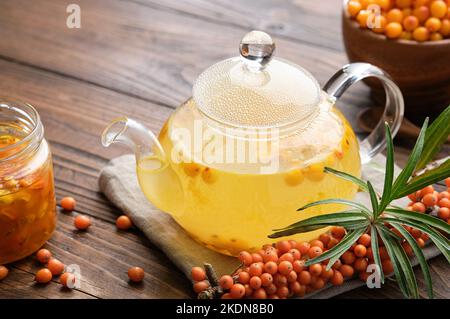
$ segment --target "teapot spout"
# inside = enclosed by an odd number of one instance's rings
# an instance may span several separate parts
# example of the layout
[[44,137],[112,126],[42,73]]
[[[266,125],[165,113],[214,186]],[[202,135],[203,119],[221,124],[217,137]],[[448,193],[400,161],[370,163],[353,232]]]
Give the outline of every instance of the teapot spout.
[[154,134],[142,124],[132,119],[125,117],[121,117],[112,121],[105,129],[102,134],[102,145],[108,147],[114,143],[122,143],[129,147],[135,154],[137,162],[146,157],[151,156],[156,157],[165,162],[166,156],[164,150]]

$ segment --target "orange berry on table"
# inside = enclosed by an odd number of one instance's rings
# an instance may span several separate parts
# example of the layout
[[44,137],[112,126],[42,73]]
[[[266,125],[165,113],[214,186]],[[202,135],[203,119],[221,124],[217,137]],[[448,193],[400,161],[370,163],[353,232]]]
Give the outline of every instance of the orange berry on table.
[[298,279],[299,283],[303,285],[309,285],[311,283],[311,279],[312,277],[310,273],[311,272],[305,271],[301,271],[299,274]]
[[447,5],[444,1],[440,0],[435,0],[437,1],[433,1],[430,6],[430,11],[432,16],[438,18],[442,18],[446,16],[448,11],[448,9]]
[[86,230],[91,224],[90,218],[86,216],[82,215],[78,215],[74,220],[74,224],[77,229],[80,230]]
[[326,247],[329,242],[331,238],[329,234],[325,233],[319,236],[319,241],[323,243],[322,244]]
[[263,262],[263,258],[261,254],[257,253],[252,253],[251,255],[252,259],[252,263],[254,263]]
[[229,275],[224,275],[220,277],[219,282],[219,286],[227,290],[231,288],[234,283],[233,278]]
[[403,22],[403,26],[406,31],[412,31],[419,26],[419,21],[417,17],[411,15],[404,18]]
[[250,253],[246,251],[243,251],[239,253],[239,260],[246,266],[248,266],[253,262],[252,257]]
[[358,257],[365,257],[367,252],[367,248],[363,245],[359,244],[354,248],[354,254]]
[[116,221],[116,227],[121,230],[126,230],[130,229],[133,225],[131,220],[128,216],[124,215],[123,215],[119,217],[118,217]]
[[336,270],[335,269],[333,276],[330,281],[332,284],[336,286],[341,285],[344,283],[344,279],[343,276],[340,271]]
[[265,287],[268,286],[273,283],[273,278],[271,274],[267,273],[264,273],[260,276],[261,280],[261,285]]
[[61,204],[62,208],[66,211],[72,211],[75,209],[76,203],[75,199],[71,197],[65,197],[61,199]]
[[128,269],[128,275],[129,279],[133,282],[140,282],[144,279],[145,275],[145,274],[144,270],[140,267],[132,267]]
[[349,264],[347,265],[353,264],[356,258],[354,253],[350,251],[346,251],[341,257],[341,259],[344,263],[345,264]]
[[388,253],[385,247],[379,247],[379,252],[381,260],[388,260],[390,258]]
[[400,23],[403,21],[404,15],[403,17],[403,12],[399,9],[398,8],[394,8],[394,9],[389,10],[386,16],[387,21],[388,23],[395,22]]
[[248,272],[242,271],[238,274],[238,279],[239,283],[243,284],[247,284],[249,282],[250,278],[250,276]]
[[443,199],[439,200],[438,205],[441,207],[445,207],[450,209],[450,199],[446,198],[441,198]]
[[304,261],[302,260],[295,260],[293,263],[293,270],[298,273],[302,271],[303,269],[304,271]]
[[385,28],[385,34],[388,38],[392,39],[399,38],[403,30],[403,28],[401,24],[396,22],[391,22],[387,24]]
[[297,249],[300,251],[301,255],[306,255],[308,252],[310,248],[310,244],[307,242],[302,242],[297,245]]
[[311,247],[308,252],[308,254],[309,258],[313,258],[318,256],[322,254],[323,250],[319,247],[315,246],[316,247]]
[[357,258],[354,263],[354,265],[353,265],[355,270],[361,272],[366,270],[368,266],[368,260],[367,262],[366,258]]
[[297,273],[293,270],[285,277],[287,278],[287,282],[290,283],[294,282],[296,281],[298,277]]
[[292,254],[288,253],[284,253],[278,260],[280,262],[284,261],[288,261],[292,263],[294,260],[294,258]]
[[268,286],[264,288],[266,292],[268,295],[272,295],[276,293],[277,289],[277,286],[273,283]]
[[331,238],[327,245],[327,248],[330,249],[339,243],[338,239],[334,238]]
[[416,212],[423,213],[426,211],[426,208],[424,204],[420,202],[418,202],[416,203],[411,206],[412,210]]
[[7,268],[4,266],[0,265],[0,281],[6,278],[9,272],[8,268]]
[[[261,278],[257,276],[254,276],[250,278],[249,284],[251,288],[255,290],[260,288],[262,284]],[[228,289],[230,288],[223,288],[225,287],[223,287],[221,288]],[[232,285],[230,285],[230,287],[231,288]],[[228,287],[228,283],[227,286]]]
[[206,274],[204,269],[200,267],[193,267],[191,271],[191,276],[194,281],[201,281],[206,279]]
[[278,272],[278,266],[276,262],[270,261],[266,263],[265,262],[264,269],[265,272],[270,274],[273,275]]
[[438,217],[442,219],[447,220],[450,218],[450,209],[446,207],[441,207],[438,212]]
[[382,263],[382,267],[383,271],[385,274],[389,274],[393,272],[394,270],[393,265],[391,261],[392,260],[383,260]]
[[414,255],[412,247],[409,245],[410,244],[406,242],[402,244],[403,249],[408,256],[410,257]]
[[245,289],[245,297],[251,297],[253,292],[253,290],[250,286],[249,284],[246,284],[244,285]]
[[422,23],[426,21],[430,16],[430,11],[428,7],[426,6],[422,6],[415,8],[413,11],[413,15],[417,17],[420,23]]
[[231,294],[229,293],[224,293],[221,297],[221,299],[232,299]]
[[245,288],[242,284],[236,283],[238,284],[234,284],[230,290],[230,294],[232,298],[237,299],[242,298],[245,294]]
[[200,281],[193,284],[193,289],[195,293],[202,293],[200,292],[204,291],[209,288],[210,285],[208,281],[204,280],[205,281]]
[[[441,28],[442,24],[441,20],[437,18],[433,17],[430,18],[425,21],[425,27],[431,32],[437,32]],[[427,195],[422,191],[422,192],[423,196]]]
[[428,207],[430,207],[436,205],[438,201],[438,197],[437,195],[433,193],[428,193],[430,194],[426,194],[422,199],[422,203]]
[[45,269],[41,269],[36,273],[35,280],[36,282],[44,284],[50,282],[53,276],[49,269],[43,268]]
[[[445,183],[448,188],[450,188],[450,177],[449,177],[445,179]],[[450,8],[449,9],[450,11]]]
[[276,247],[278,251],[279,255],[281,255],[288,252],[291,248],[291,243],[290,245],[289,241],[281,241],[276,243]]
[[54,258],[53,258],[48,262],[47,267],[51,272],[54,277],[63,273],[65,269],[65,265],[60,261]]
[[49,250],[45,249],[41,249],[36,253],[36,257],[39,262],[45,264],[49,262],[52,256],[51,252]]
[[309,267],[309,271],[311,274],[311,275],[315,276],[319,276],[322,272],[322,265],[320,264],[314,264],[310,266]]
[[340,226],[333,226],[330,231],[332,236],[337,239],[340,239],[344,237],[346,232],[345,233],[345,228]]
[[358,13],[362,10],[362,6],[360,2],[356,1],[349,1],[347,5],[347,8],[348,12],[351,17],[356,17]]
[[64,287],[69,288],[73,288],[76,279],[74,275],[72,273],[66,272],[60,275],[62,276],[59,277],[59,281]]
[[287,285],[288,281],[286,276],[279,273],[278,273],[273,276],[273,280],[275,285],[280,286]]
[[[444,191],[440,193],[438,193],[438,200],[440,200],[444,198],[450,199],[450,193],[448,191]],[[450,20],[448,20],[449,22],[450,24]]]
[[417,238],[416,241],[419,247],[421,248],[425,247],[425,241],[421,238]]
[[348,265],[342,265],[340,269],[339,270],[341,274],[342,274],[344,278],[349,278],[353,276],[354,274],[354,268],[352,266]]
[[368,234],[364,234],[359,238],[358,243],[365,246],[366,247],[370,247],[371,243],[371,236]]
[[262,273],[262,266],[258,263],[252,263],[249,268],[249,272],[250,276],[260,276]]
[[319,247],[323,250],[324,249],[324,245],[322,241],[315,239],[317,240],[313,240],[310,242],[310,246],[313,247]]
[[334,274],[334,270],[332,269],[326,270],[326,266],[324,265],[322,265],[322,267],[321,278],[328,281],[333,275]]
[[282,287],[278,287],[276,294],[279,296],[277,297],[284,298],[288,297],[289,293],[289,288],[285,286],[280,286]]
[[266,299],[267,297],[267,295],[266,291],[262,288],[261,288],[254,290],[254,291],[252,295],[252,298],[257,299]]
[[292,255],[294,260],[299,260],[301,258],[301,254],[299,250],[294,248],[292,249],[288,252],[288,253]]
[[278,266],[278,272],[283,275],[288,275],[293,269],[292,263],[288,261],[282,261]]

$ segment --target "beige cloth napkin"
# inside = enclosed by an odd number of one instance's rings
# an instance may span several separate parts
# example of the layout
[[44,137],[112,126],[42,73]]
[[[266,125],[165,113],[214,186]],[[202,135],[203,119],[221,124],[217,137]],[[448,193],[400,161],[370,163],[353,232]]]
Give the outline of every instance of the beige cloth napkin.
[[[135,168],[135,155],[124,155],[110,161],[101,172],[99,182],[101,189],[110,201],[131,218],[136,226],[156,245],[161,248],[174,264],[190,278],[191,267],[201,265],[205,262],[211,263],[219,275],[231,273],[238,265],[237,259],[217,253],[199,244],[189,237],[185,231],[168,215],[155,208],[144,196],[138,184]],[[379,155],[363,167],[363,178],[373,181],[375,189],[382,189],[383,185],[385,156]],[[328,286],[308,297],[321,298],[329,298],[364,285],[366,284],[357,279],[347,281],[343,286]],[[439,252],[435,247],[430,245],[426,248],[424,252],[427,259],[437,256]],[[356,197],[359,202],[369,204],[368,194],[358,193]],[[405,200],[397,201],[397,205],[406,205]]]

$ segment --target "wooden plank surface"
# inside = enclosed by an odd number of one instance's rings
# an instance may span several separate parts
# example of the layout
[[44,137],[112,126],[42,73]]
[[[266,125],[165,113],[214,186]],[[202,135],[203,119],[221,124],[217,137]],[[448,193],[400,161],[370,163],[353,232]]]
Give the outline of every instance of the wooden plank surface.
[[[118,232],[113,224],[118,212],[98,190],[98,172],[108,160],[124,152],[123,148],[104,149],[100,143],[100,132],[112,118],[125,115],[138,119],[157,132],[174,108],[191,95],[192,82],[204,68],[222,59],[237,55],[240,38],[250,29],[261,29],[273,34],[277,44],[277,55],[295,62],[310,70],[322,85],[347,60],[342,50],[339,16],[341,1],[337,0],[323,2],[302,0],[289,1],[273,0],[252,1],[198,0],[167,1],[147,0],[80,0],[83,27],[78,30],[68,29],[65,24],[67,1],[51,0],[1,0],[0,8],[0,96],[22,99],[36,106],[44,122],[47,138],[51,144],[54,160],[57,199],[70,195],[78,199],[77,213],[91,215],[94,225],[88,234],[73,232],[72,215],[60,213],[58,228],[48,246],[63,262],[80,264],[84,278],[81,289],[72,292],[61,289],[56,282],[44,287],[32,285],[33,275],[39,265],[30,257],[12,265],[11,275],[0,284],[0,298],[169,298],[192,297],[190,283],[172,263],[138,231]],[[370,105],[367,88],[361,85],[349,91],[340,104],[352,122],[363,105]],[[440,257],[431,262],[437,297],[450,296],[446,262]],[[400,297],[398,289],[391,282],[379,290],[360,289],[340,296],[344,298],[357,297]],[[127,283],[125,271],[131,264],[145,267],[147,276],[143,285],[131,286]]]

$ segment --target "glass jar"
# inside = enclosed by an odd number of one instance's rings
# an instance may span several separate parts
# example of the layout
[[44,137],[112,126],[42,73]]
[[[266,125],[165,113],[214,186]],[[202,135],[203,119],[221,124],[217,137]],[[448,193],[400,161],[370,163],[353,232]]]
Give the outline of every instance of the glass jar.
[[49,146],[44,137],[44,129],[38,113],[30,104],[8,101],[0,99],[0,265],[9,263],[23,258],[35,252],[50,238],[56,227],[56,204],[54,188],[52,161]]

